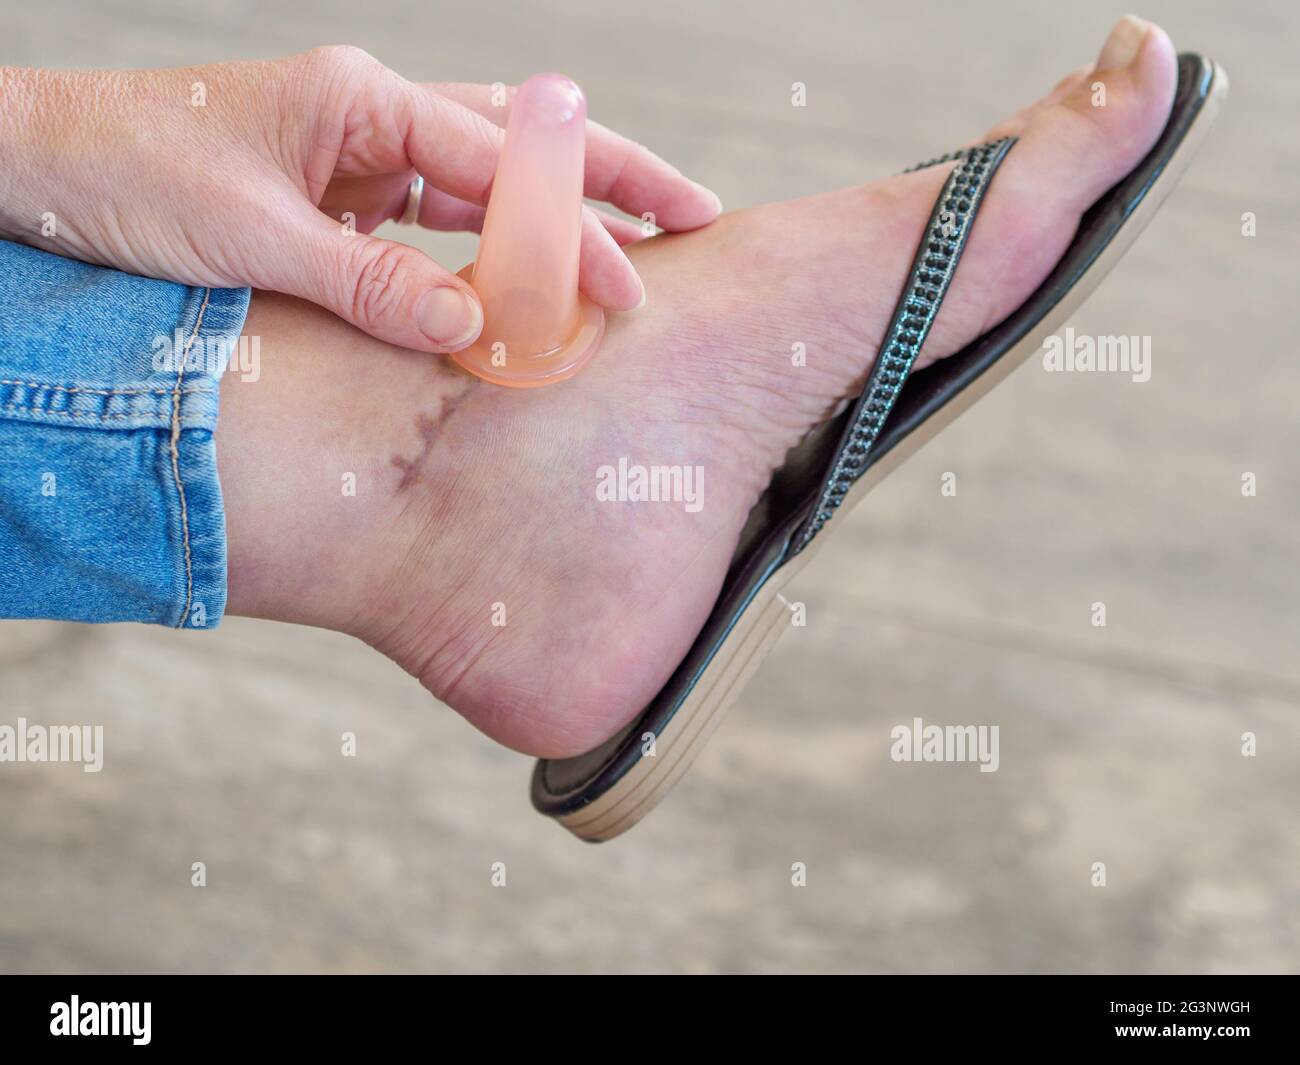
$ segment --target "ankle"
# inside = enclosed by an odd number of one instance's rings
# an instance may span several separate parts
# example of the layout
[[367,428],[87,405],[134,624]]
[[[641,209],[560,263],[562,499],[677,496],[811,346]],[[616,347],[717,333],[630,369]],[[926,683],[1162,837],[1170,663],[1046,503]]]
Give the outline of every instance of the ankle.
[[[244,334],[258,339],[262,365],[255,381],[227,373],[222,382],[222,415],[215,437],[227,519],[228,613],[332,628],[370,641],[390,607],[392,561],[409,548],[403,511],[409,502],[401,489],[435,432],[446,397],[465,387],[463,375],[445,369],[442,359],[402,350],[374,340],[298,300],[257,292],[251,304]],[[313,337],[312,350],[304,351],[303,336]]]

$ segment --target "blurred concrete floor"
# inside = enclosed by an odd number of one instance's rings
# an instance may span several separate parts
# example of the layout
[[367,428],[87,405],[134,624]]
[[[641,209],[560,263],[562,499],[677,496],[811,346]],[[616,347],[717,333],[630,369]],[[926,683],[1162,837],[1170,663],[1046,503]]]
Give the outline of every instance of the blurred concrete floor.
[[[531,812],[525,792],[531,761],[493,746],[366,647],[334,634],[234,619],[207,637],[139,628],[0,623],[0,721],[88,721],[106,726],[106,770],[0,764],[0,971],[1008,971],[1149,972],[1295,971],[1300,953],[1300,676],[1297,554],[1300,363],[1295,344],[1300,16],[1294,5],[1153,1],[1142,12],[1230,69],[1234,95],[1190,175],[1133,251],[1071,324],[1080,333],[1153,335],[1153,380],[1044,373],[1033,360],[884,484],[797,583],[810,623],[786,636],[684,784],[629,837],[587,847]],[[490,4],[188,2],[1,3],[0,60],[14,65],[130,67],[280,55],[323,42],[355,42],[411,78],[514,82],[544,68],[570,72],[587,90],[593,116],[647,143],[740,206],[860,182],[962,143],[1090,58],[1121,9],[1105,5],[812,3]],[[928,722],[1000,724],[1001,769],[896,764],[888,758],[889,728],[918,714]],[[472,239],[426,236],[420,243],[450,265],[472,257]],[[358,733],[359,757],[339,757],[342,731]],[[193,861],[207,863],[208,887],[189,886]],[[808,107],[790,107],[792,82],[807,83]],[[958,497],[939,495],[943,472],[958,473]],[[1108,603],[1107,628],[1089,624],[1095,600]],[[808,886],[790,886],[794,861],[807,862]],[[1257,213],[1258,236],[1241,236],[1242,212]],[[490,886],[491,863],[506,862],[507,886]],[[1258,496],[1241,496],[1242,472],[1257,474]],[[1239,753],[1244,731],[1258,735],[1257,757]],[[1090,886],[1095,861],[1107,863],[1107,887]]]

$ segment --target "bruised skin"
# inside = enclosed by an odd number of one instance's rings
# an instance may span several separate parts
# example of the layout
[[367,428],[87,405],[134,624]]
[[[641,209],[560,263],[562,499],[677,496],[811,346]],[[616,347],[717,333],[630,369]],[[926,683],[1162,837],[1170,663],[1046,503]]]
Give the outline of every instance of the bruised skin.
[[[716,599],[747,514],[788,451],[864,381],[948,165],[851,189],[729,214],[702,231],[644,241],[629,249],[650,296],[643,311],[610,317],[603,349],[577,378],[545,388],[517,392],[480,383],[447,361],[379,343],[307,303],[257,292],[244,332],[261,337],[262,375],[256,383],[225,377],[217,445],[229,523],[229,612],[335,628],[361,637],[421,679],[430,690],[499,742],[532,754],[559,758],[589,750],[616,732],[651,699],[684,656]],[[1138,162],[1158,137],[1173,98],[1176,58],[1159,28],[1121,24],[1096,63],[1067,77],[1046,97],[989,132],[1019,136],[991,186],[921,362],[952,354],[1010,313],[1036,288],[1065,250],[1085,209]],[[599,502],[597,471],[622,459],[633,464],[702,467],[702,506],[693,513],[681,503]],[[807,365],[793,367],[789,352],[796,341],[806,345]],[[1091,85],[1106,84],[1107,106],[1093,108]],[[356,495],[342,491],[346,474],[355,474]]]

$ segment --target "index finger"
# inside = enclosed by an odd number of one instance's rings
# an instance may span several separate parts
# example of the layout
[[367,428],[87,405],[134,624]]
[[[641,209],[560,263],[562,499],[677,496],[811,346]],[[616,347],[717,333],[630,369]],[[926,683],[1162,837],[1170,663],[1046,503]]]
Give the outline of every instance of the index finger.
[[[587,126],[587,145],[584,182],[587,197],[607,202],[632,215],[644,219],[671,232],[697,228],[714,220],[723,209],[715,193],[684,175],[649,149],[589,119]],[[502,127],[507,123],[515,92],[513,87],[458,83],[431,83],[424,86]]]

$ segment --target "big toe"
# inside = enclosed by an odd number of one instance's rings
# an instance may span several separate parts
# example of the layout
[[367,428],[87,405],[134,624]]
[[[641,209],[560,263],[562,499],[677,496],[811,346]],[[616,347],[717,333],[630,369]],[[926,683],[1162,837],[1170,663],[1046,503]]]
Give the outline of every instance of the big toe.
[[1013,135],[1019,139],[1000,167],[975,226],[952,291],[918,366],[923,366],[954,351],[1010,314],[1044,279],[1066,249],[1084,211],[1138,164],[1157,140],[1169,115],[1177,81],[1177,58],[1169,38],[1159,27],[1128,15],[1112,29],[1093,69],[1076,71],[1036,106],[993,128],[986,140]]
[[[1068,77],[1034,112],[1023,130],[1015,131],[1021,139],[1008,161],[1010,175],[1023,170],[1041,188],[1069,196],[1081,211],[1130,171],[1153,146],[1168,116],[1175,91],[1177,59],[1171,40],[1160,27],[1127,15],[1116,24],[1105,41],[1094,67]],[[994,136],[1005,135],[995,128]]]

